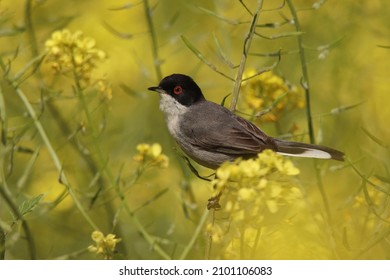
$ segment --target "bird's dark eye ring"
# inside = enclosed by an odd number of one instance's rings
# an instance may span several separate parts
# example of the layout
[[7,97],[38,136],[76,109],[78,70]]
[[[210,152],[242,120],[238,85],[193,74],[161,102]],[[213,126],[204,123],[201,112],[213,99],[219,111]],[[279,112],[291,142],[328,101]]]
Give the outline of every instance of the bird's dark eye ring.
[[175,86],[173,90],[174,94],[178,95],[182,93],[183,91],[182,87],[180,86]]

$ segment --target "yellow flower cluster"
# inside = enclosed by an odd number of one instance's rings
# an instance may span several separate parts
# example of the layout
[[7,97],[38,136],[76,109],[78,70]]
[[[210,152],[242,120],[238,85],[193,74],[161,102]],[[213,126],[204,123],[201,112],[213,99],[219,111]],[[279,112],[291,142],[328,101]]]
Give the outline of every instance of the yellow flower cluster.
[[155,165],[159,167],[164,168],[168,167],[169,163],[169,159],[166,155],[162,153],[162,148],[160,144],[156,143],[152,144],[152,145],[144,143],[142,143],[137,145],[137,148],[138,154],[133,157],[134,160],[140,162],[144,163],[146,165]]
[[280,119],[285,112],[295,109],[299,109],[303,108],[305,104],[302,90],[296,86],[289,84],[279,76],[275,74],[271,71],[263,73],[255,77],[256,71],[254,70],[250,70],[244,74],[244,78],[253,77],[242,83],[242,97],[239,109],[254,115],[264,110],[272,109],[261,117],[261,121],[266,122],[274,122]]
[[96,48],[96,41],[92,38],[84,36],[82,31],[76,31],[75,33],[71,33],[68,29],[62,29],[64,30],[55,31],[50,38],[45,43],[47,54],[47,61],[50,62],[52,67],[56,73],[64,73],[74,72],[78,79],[86,83],[89,83],[92,71],[96,68],[97,61],[106,59],[106,52]]
[[113,255],[114,255],[116,246],[121,240],[120,238],[115,238],[117,237],[113,234],[108,234],[106,237],[102,232],[98,231],[93,231],[91,236],[92,240],[96,243],[96,245],[92,245],[88,247],[88,251],[98,254],[102,254],[105,258],[106,259],[112,259]]
[[232,255],[238,246],[247,246],[253,243],[260,228],[264,225],[264,221],[272,218],[274,223],[283,216],[283,214],[290,205],[301,200],[302,196],[298,183],[294,176],[301,172],[293,164],[290,160],[283,157],[270,150],[266,150],[259,154],[257,158],[245,160],[239,159],[234,162],[228,162],[223,164],[216,172],[216,179],[212,181],[213,186],[216,194],[223,192],[221,199],[223,206],[217,213],[225,217],[224,219],[218,220],[211,224],[207,225],[206,229],[212,242],[223,248],[221,255],[232,257]]
[[299,174],[299,169],[295,167],[291,161],[276,153],[271,150],[265,150],[261,153],[259,153],[257,158],[243,160],[240,158],[233,162],[226,162],[219,167],[216,172],[216,179],[214,179],[212,183],[214,187],[215,191],[219,192],[232,183],[236,183],[240,185],[243,181],[249,180],[250,185],[246,184],[248,188],[262,186],[261,188],[265,187],[266,177],[277,172],[281,175],[293,176]]

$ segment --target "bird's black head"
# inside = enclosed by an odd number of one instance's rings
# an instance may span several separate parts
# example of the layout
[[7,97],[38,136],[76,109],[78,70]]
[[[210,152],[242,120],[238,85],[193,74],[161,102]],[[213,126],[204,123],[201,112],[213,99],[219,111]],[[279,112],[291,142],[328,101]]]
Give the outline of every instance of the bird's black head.
[[166,77],[161,80],[159,86],[155,87],[149,87],[148,90],[155,91],[160,93],[167,94],[171,96],[181,104],[188,107],[197,102],[205,99],[199,86],[195,83],[191,77],[181,74],[173,74]]

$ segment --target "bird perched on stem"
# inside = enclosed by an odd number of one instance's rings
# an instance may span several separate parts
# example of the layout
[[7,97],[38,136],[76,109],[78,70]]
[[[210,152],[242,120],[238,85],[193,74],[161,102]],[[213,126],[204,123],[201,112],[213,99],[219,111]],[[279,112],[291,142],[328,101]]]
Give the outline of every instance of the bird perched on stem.
[[191,77],[181,74],[173,74],[162,79],[158,86],[147,88],[160,94],[160,109],[165,115],[169,132],[181,148],[188,156],[201,165],[216,170],[224,161],[232,161],[239,157],[246,159],[254,157],[265,149],[269,149],[281,154],[290,156],[338,160],[343,161],[344,154],[337,150],[323,146],[282,140],[268,136],[257,126],[241,117],[234,114],[223,106],[206,100],[201,90]]

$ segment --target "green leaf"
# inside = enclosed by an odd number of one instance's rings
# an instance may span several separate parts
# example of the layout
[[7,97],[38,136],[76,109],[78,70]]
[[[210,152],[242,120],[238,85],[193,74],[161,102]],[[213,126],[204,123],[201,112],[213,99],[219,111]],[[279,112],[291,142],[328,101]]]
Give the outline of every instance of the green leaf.
[[0,32],[0,37],[4,37],[15,36],[21,34],[26,29],[23,27],[15,27],[13,28],[1,29]]
[[128,33],[121,32],[117,30],[105,21],[102,22],[103,25],[107,30],[108,31],[114,35],[122,39],[131,39],[135,36],[133,35],[134,34]]
[[139,206],[135,209],[133,210],[133,214],[134,213],[150,204],[167,193],[169,190],[169,188],[166,188],[160,191],[151,198]]
[[390,49],[390,46],[384,45],[376,45],[381,48]]
[[43,194],[39,194],[39,195],[29,200],[27,200],[23,201],[21,205],[19,206],[19,210],[22,216],[24,216],[29,213],[33,211],[33,210],[40,201],[44,195]]
[[279,39],[279,38],[292,37],[300,36],[304,34],[304,32],[300,31],[294,31],[290,32],[282,33],[270,36],[263,35],[257,32],[253,33],[256,35],[262,38],[270,40]]
[[180,11],[177,11],[171,18],[164,27],[165,29],[169,29],[170,28],[176,23],[180,16]]
[[386,183],[389,183],[390,185],[390,177],[387,177],[379,175],[375,175],[376,178]]
[[222,16],[215,13],[215,12],[208,9],[201,7],[197,7],[206,14],[207,14],[216,18],[223,21],[233,25],[236,25],[245,23],[249,23],[249,21],[245,21],[243,22],[226,18]]
[[365,102],[363,101],[350,105],[342,106],[335,108],[333,108],[330,112],[330,114],[335,115],[339,114],[348,110],[353,109],[359,106]]
[[388,149],[390,148],[388,144],[381,140],[366,129],[363,127],[361,127],[365,134],[376,143],[385,148]]
[[277,97],[273,103],[267,108],[263,110],[256,113],[255,117],[258,118],[272,111],[277,105],[281,100],[287,96],[288,92],[284,92],[284,93]]
[[236,81],[235,80],[222,72],[219,71],[216,66],[207,60],[201,52],[194,47],[190,41],[183,36],[181,36],[182,39],[184,43],[199,59],[213,70],[216,72],[232,81]]
[[[25,65],[20,71],[16,73],[14,77],[14,81],[18,81],[19,85],[20,84],[30,76],[37,71],[38,68],[40,64],[41,64],[45,57],[46,53],[43,53],[35,57],[25,64]],[[29,74],[28,71],[31,71]]]
[[233,69],[238,67],[238,65],[234,65],[234,64],[227,56],[223,50],[218,40],[218,39],[214,33],[213,35],[215,44],[217,48],[218,52],[220,56],[223,60],[226,65],[228,65],[229,68]]
[[347,111],[355,108],[359,106],[365,102],[366,101],[360,101],[360,102],[349,105],[346,105],[338,107],[332,109],[328,112],[324,113],[321,113],[314,116],[316,117],[322,117],[336,115],[343,113]]
[[33,153],[31,157],[28,161],[26,165],[26,167],[23,173],[19,178],[16,185],[18,189],[22,188],[25,184],[30,176],[32,172],[32,169],[38,157],[39,153],[39,149],[38,147]]
[[228,97],[232,94],[230,93],[227,95],[222,99],[221,106],[224,106]]

